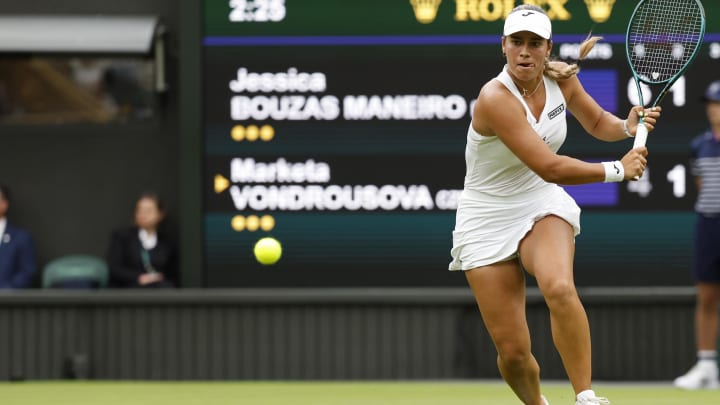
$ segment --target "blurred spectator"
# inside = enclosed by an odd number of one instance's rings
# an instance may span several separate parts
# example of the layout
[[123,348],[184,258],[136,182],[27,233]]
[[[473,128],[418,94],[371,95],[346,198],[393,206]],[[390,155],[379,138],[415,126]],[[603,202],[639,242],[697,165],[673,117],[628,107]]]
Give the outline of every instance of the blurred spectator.
[[720,81],[715,81],[709,85],[704,96],[707,116],[710,128],[693,139],[691,145],[691,168],[699,194],[695,205],[696,217],[695,248],[693,273],[697,294],[695,316],[697,362],[687,373],[674,381],[675,386],[686,389],[716,388],[720,386],[718,379],[717,344],[719,319],[718,308],[720,301]]
[[175,241],[160,228],[165,216],[164,207],[158,196],[153,193],[144,193],[136,201],[133,226],[117,230],[112,233],[108,254],[108,261],[110,276],[110,287],[129,288],[170,288],[179,286],[178,254],[176,248]]
[[28,231],[14,226],[8,221],[6,215],[10,205],[11,199],[10,190],[5,185],[0,185],[0,289],[13,289],[26,288],[30,287],[33,277],[36,271],[36,266],[34,252],[34,245],[32,237]]

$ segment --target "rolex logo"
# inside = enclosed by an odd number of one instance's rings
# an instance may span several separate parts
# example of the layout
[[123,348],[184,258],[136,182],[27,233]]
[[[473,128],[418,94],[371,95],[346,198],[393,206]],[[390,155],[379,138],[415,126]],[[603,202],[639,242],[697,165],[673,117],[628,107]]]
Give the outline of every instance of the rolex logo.
[[601,23],[607,21],[611,15],[613,6],[616,0],[585,0],[588,10],[590,16],[593,21],[597,23]]
[[418,21],[423,24],[427,24],[431,23],[435,20],[439,6],[442,0],[409,0],[413,8],[415,16]]

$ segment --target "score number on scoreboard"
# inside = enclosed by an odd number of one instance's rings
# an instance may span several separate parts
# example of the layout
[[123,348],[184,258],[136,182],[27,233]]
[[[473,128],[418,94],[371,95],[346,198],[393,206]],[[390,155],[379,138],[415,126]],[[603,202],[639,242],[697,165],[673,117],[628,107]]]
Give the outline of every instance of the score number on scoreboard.
[[230,0],[229,4],[231,9],[229,16],[230,22],[278,22],[283,20],[286,15],[286,11],[285,0]]

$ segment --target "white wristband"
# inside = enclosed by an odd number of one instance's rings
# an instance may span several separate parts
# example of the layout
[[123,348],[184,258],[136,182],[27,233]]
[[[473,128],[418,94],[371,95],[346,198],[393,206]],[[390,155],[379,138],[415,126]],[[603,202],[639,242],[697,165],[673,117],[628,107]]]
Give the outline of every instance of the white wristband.
[[627,120],[624,120],[623,123],[623,127],[624,133],[625,133],[627,137],[633,138],[636,136],[629,132],[627,124]]
[[602,162],[605,172],[605,177],[604,182],[620,182],[624,180],[624,167],[620,161],[613,161],[611,162]]

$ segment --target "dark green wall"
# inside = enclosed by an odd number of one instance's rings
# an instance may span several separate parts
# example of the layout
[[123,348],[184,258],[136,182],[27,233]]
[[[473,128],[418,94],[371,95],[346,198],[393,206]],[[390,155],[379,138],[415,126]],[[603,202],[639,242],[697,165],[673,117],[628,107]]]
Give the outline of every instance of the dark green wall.
[[[80,358],[87,371],[83,377],[102,380],[361,380],[499,379],[495,350],[468,288],[434,288],[426,289],[188,289],[164,295],[151,291],[115,290],[100,294],[62,290],[43,290],[17,294],[0,294],[0,348],[4,349],[0,366],[0,380],[56,380],[68,377],[67,360]],[[603,381],[668,381],[694,362],[692,322],[694,291],[690,288],[617,288],[580,290],[593,333],[593,377]],[[527,316],[532,335],[533,352],[542,368],[543,379],[566,380],[560,357],[553,346],[548,311],[537,289],[529,289]]]
[[[197,148],[185,149],[183,138],[197,138],[197,105],[193,103],[182,104],[179,97],[185,93],[197,101],[197,69],[193,65],[199,54],[198,25],[199,1],[151,0],[127,0],[119,2],[87,0],[70,0],[61,2],[50,0],[31,0],[18,2],[3,0],[0,4],[3,15],[27,14],[158,15],[167,28],[167,77],[170,88],[161,98],[159,118],[150,124],[16,126],[0,126],[0,181],[10,185],[15,195],[9,214],[10,221],[31,231],[35,237],[38,263],[40,267],[56,256],[75,253],[105,254],[109,234],[113,228],[129,224],[132,218],[133,202],[139,193],[146,190],[156,190],[166,199],[171,227],[184,230],[184,219],[197,216],[197,205],[193,206],[192,195],[197,194],[194,182],[199,181]],[[181,232],[183,272],[188,285],[199,282],[199,270],[200,244],[190,241],[192,248],[186,249],[187,240],[183,238]],[[192,58],[184,67],[182,62],[184,58]],[[184,192],[191,197],[183,198]]]

